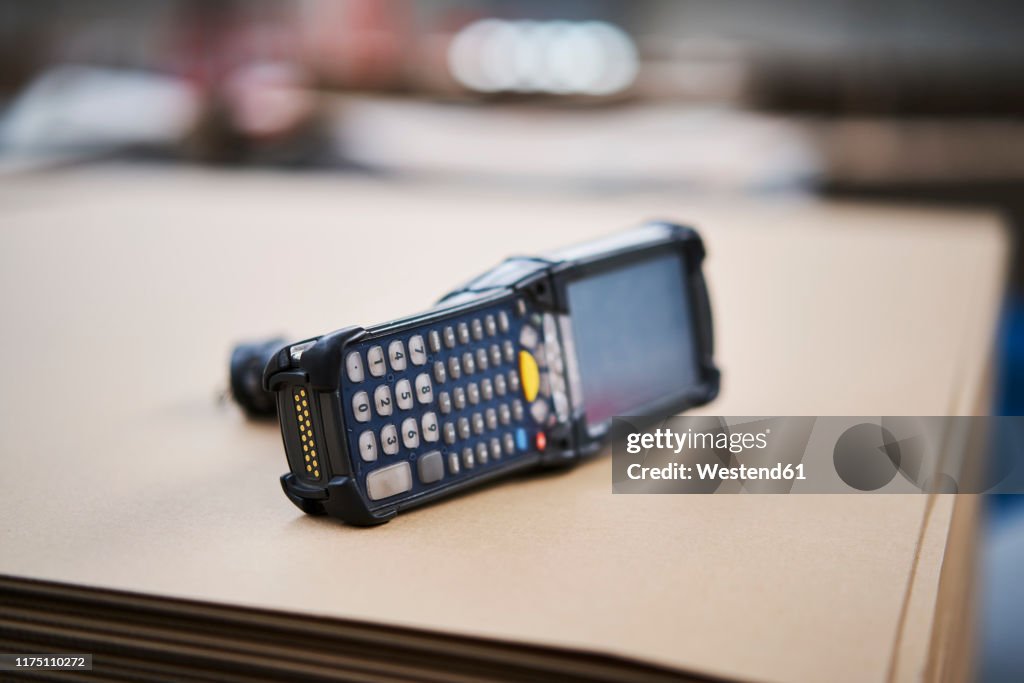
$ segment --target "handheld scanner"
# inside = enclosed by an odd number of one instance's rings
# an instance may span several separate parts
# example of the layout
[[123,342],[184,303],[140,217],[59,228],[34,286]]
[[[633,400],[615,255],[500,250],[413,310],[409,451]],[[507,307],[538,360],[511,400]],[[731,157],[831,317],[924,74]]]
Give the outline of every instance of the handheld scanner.
[[705,250],[695,230],[670,224],[656,223],[542,256],[511,258],[451,292],[426,312],[370,327],[349,327],[284,347],[269,360],[263,375],[264,388],[275,394],[289,470],[280,480],[287,497],[308,514],[327,514],[357,525],[379,524],[405,510],[505,475],[533,468],[569,465],[602,447],[614,415],[673,414],[711,400],[718,392],[719,374],[713,362],[711,314],[701,266]]

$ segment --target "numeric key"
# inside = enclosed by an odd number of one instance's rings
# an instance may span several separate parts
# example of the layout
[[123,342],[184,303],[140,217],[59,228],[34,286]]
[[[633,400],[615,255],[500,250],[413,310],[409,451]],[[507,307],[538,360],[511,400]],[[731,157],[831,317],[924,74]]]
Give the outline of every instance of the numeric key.
[[426,412],[421,419],[421,424],[423,439],[427,442],[436,442],[439,438],[439,431],[437,417],[434,412]]
[[408,449],[416,449],[419,445],[419,433],[415,418],[410,417],[405,419],[402,423],[401,428],[402,438],[404,446]]
[[413,365],[422,366],[427,362],[427,355],[425,350],[423,337],[420,335],[415,335],[409,338],[409,357]]
[[392,424],[387,424],[381,430],[381,442],[383,452],[387,455],[394,455],[398,453],[399,449],[398,437],[396,427]]
[[418,375],[415,379],[415,386],[417,399],[420,404],[430,404],[433,400],[432,383],[428,374],[424,372]]
[[393,409],[391,392],[388,385],[381,385],[374,390],[374,402],[378,416],[387,416],[391,415]]
[[413,396],[411,384],[408,379],[400,379],[395,386],[395,391],[398,407],[403,410],[410,410],[413,406]]
[[384,357],[384,352],[382,347],[378,345],[370,347],[367,353],[367,357],[370,374],[375,377],[380,377],[386,375],[386,365]]
[[369,397],[366,391],[360,391],[353,396],[352,403],[353,412],[358,422],[368,422],[371,417],[371,411]]
[[397,372],[405,370],[407,366],[404,344],[401,340],[394,340],[388,344],[388,351],[389,361],[392,369]]

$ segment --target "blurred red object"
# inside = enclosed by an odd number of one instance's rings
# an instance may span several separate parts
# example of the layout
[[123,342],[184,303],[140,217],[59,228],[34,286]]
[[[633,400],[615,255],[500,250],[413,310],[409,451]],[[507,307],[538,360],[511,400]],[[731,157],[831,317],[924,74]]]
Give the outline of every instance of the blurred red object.
[[390,90],[404,88],[407,80],[406,65],[415,47],[415,28],[412,5],[405,0],[319,0],[305,6],[298,18],[304,38],[303,47],[305,61],[320,77],[326,85],[351,89],[376,90]]

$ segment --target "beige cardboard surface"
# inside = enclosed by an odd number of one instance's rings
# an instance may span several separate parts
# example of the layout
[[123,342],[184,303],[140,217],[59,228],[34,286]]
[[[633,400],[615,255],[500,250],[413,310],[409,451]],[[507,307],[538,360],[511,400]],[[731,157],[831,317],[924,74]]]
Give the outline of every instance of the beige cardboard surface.
[[695,223],[705,236],[724,392],[707,411],[718,414],[944,414],[978,404],[1003,271],[1005,238],[992,215],[795,201],[692,201],[661,196],[561,196],[371,183],[340,178],[114,168],[6,180],[0,191],[0,348],[7,372],[0,399],[0,574],[338,616],[617,653],[718,675],[769,681],[911,679],[925,669],[928,647],[897,648],[930,639],[930,609],[904,609],[917,576],[933,600],[951,510],[926,518],[926,496],[613,496],[606,455],[564,474],[519,479],[399,517],[383,527],[367,530],[302,516],[281,494],[277,480],[285,465],[275,425],[252,425],[219,397],[232,342],[276,332],[303,337],[353,323],[374,323],[425,307],[449,288],[512,253],[533,253],[662,216]]

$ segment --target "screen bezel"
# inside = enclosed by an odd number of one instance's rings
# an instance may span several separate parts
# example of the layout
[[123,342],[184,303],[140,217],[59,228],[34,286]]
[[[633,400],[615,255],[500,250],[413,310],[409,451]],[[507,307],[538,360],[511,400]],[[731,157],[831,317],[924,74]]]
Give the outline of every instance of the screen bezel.
[[[697,384],[636,407],[630,415],[636,416],[673,415],[686,409],[706,402],[717,393],[718,372],[712,361],[712,339],[708,321],[707,300],[701,268],[703,248],[695,233],[688,231],[682,235],[673,233],[671,238],[644,245],[628,245],[612,251],[584,257],[557,267],[553,273],[555,293],[562,309],[572,316],[568,295],[569,285],[589,278],[667,255],[675,255],[680,259],[684,274],[682,286],[694,337],[694,363],[698,378]],[[587,419],[584,405],[575,405],[574,415],[589,438],[598,439],[606,435],[610,428],[613,417],[592,425]]]

